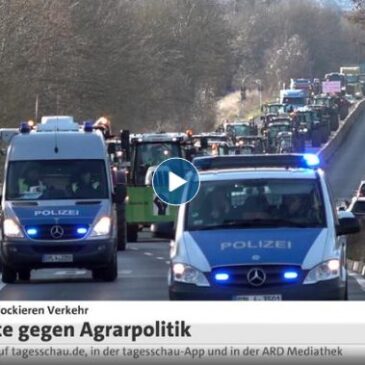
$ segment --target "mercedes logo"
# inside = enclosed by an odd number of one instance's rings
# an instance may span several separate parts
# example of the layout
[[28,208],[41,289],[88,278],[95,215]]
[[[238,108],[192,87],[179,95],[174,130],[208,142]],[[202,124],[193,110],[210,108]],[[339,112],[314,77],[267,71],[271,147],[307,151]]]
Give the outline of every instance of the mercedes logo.
[[64,229],[59,225],[55,225],[51,227],[50,232],[51,237],[55,239],[59,239],[63,237],[64,233]]
[[259,286],[263,285],[266,280],[266,276],[265,272],[261,269],[257,268],[252,268],[247,274],[247,280],[250,285],[258,287]]

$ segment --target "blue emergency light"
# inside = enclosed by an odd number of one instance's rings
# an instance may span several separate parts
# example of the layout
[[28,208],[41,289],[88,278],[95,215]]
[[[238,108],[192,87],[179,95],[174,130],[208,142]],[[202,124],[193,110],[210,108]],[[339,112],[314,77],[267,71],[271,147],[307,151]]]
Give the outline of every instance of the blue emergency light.
[[20,133],[25,134],[30,133],[31,129],[30,125],[26,122],[21,122],[20,125],[19,129]]
[[298,276],[298,272],[291,270],[289,271],[285,271],[283,275],[284,279],[290,281],[296,280],[297,279],[299,275]]
[[219,272],[215,274],[214,277],[217,282],[225,282],[229,280],[230,279],[230,275],[228,273],[224,272]]
[[26,231],[29,236],[36,236],[38,234],[38,230],[37,229],[32,227],[33,228],[27,228],[27,230]]
[[93,130],[93,126],[92,122],[88,121],[87,120],[84,124],[84,131],[87,132],[92,132]]
[[85,227],[78,227],[77,229],[77,233],[80,235],[85,235],[87,233],[88,229]]
[[313,154],[305,154],[304,153],[303,158],[306,163],[308,167],[312,167],[314,168],[319,166],[320,165],[320,161],[317,155]]

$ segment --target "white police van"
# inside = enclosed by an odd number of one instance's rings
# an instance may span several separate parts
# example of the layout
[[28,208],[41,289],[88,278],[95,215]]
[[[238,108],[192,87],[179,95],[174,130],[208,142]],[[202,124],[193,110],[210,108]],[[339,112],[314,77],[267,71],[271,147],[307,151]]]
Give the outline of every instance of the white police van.
[[180,207],[171,250],[171,265],[169,273],[169,297],[176,300],[187,299],[246,300],[333,300],[347,299],[346,241],[342,236],[359,231],[358,221],[348,212],[337,213],[323,171],[318,168],[319,161],[316,155],[290,155],[217,156],[196,158],[193,163],[200,170],[201,186],[198,195],[189,203]]
[[114,202],[124,201],[125,188],[118,186],[114,193],[110,166],[105,142],[100,131],[94,131],[91,124],[85,124],[84,128],[75,123],[72,117],[62,116],[42,117],[42,122],[32,129],[24,122],[13,137],[8,139],[9,144],[5,166],[5,178],[2,195],[1,240],[2,282],[11,283],[17,280],[30,280],[31,269],[66,267],[91,269],[94,278],[106,281],[114,281],[117,276],[117,232]]

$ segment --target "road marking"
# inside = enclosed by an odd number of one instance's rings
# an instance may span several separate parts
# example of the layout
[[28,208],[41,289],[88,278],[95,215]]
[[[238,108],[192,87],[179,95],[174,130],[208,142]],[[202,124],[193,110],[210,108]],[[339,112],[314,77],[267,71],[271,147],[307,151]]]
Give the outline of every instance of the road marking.
[[365,278],[359,274],[354,272],[349,272],[349,275],[355,279],[363,291],[365,291]]
[[132,270],[120,270],[119,272],[118,270],[118,275],[128,275],[132,274]]
[[128,247],[129,249],[134,250],[138,250],[138,248],[134,247]]
[[170,263],[170,261],[165,261],[165,263],[169,265]]
[[85,270],[79,270],[75,272],[75,275],[83,275],[87,273],[87,271]]
[[149,252],[145,252],[143,253],[147,256],[153,256],[153,253]]
[[161,260],[165,260],[165,258],[163,257],[156,257],[156,259]]
[[60,276],[68,274],[67,273],[67,271],[57,271],[53,274],[56,276]]

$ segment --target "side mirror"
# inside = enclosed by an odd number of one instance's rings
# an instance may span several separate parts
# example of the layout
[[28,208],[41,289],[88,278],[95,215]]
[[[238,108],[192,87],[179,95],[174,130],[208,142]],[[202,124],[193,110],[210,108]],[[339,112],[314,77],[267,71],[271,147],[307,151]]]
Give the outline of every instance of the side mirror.
[[108,154],[111,155],[116,153],[116,147],[115,143],[108,143],[107,148]]
[[345,211],[340,211],[338,212],[339,218],[339,224],[336,228],[336,234],[339,236],[343,235],[354,234],[360,232],[360,225],[358,220],[351,212]]
[[126,161],[130,161],[130,131],[128,130],[121,130],[120,132],[121,146],[123,153],[124,151],[123,155],[125,156]]
[[114,203],[118,204],[123,203],[126,197],[127,193],[126,185],[124,184],[117,184],[114,189],[113,200]]
[[175,233],[174,222],[162,222],[160,223],[156,223],[151,225],[151,230],[153,237],[157,238],[168,239],[173,240],[175,237]]

